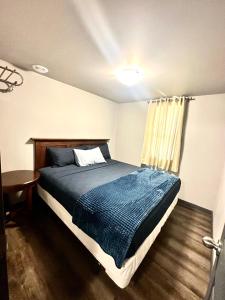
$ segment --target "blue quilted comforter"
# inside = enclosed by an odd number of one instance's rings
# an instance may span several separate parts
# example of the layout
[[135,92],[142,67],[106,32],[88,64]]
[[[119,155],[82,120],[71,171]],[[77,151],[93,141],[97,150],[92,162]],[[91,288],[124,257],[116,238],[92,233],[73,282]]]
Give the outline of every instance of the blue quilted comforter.
[[116,266],[120,268],[124,261],[134,235],[140,225],[164,196],[180,178],[165,172],[153,170],[146,168],[141,168],[136,171],[113,181],[94,188],[81,196],[74,206],[73,217],[73,222],[99,244],[103,250],[114,258]]

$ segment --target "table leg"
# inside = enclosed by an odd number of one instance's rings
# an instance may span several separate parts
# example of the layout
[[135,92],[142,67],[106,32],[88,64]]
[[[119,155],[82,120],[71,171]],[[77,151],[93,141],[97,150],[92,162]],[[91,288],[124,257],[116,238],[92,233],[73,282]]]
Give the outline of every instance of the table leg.
[[30,212],[32,209],[32,202],[33,190],[33,186],[31,186],[27,188],[27,192],[26,197],[27,207]]

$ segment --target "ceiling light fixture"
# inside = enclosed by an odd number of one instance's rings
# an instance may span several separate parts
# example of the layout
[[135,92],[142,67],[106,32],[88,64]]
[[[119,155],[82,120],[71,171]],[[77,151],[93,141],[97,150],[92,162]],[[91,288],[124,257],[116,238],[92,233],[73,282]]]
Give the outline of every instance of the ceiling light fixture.
[[45,74],[48,73],[48,68],[41,65],[37,65],[35,64],[33,65],[32,66],[33,70],[41,74]]
[[116,72],[116,76],[119,81],[124,84],[128,86],[131,86],[136,84],[142,79],[143,75],[143,73],[139,68],[135,67],[126,67],[122,69],[121,69]]

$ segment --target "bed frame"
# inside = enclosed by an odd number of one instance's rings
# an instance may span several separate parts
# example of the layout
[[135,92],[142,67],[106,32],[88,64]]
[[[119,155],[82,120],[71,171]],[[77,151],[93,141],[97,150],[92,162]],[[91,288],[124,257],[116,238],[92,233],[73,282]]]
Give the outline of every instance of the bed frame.
[[[174,200],[165,213],[161,220],[142,244],[133,256],[124,261],[122,268],[117,268],[112,257],[102,250],[98,243],[86,234],[73,223],[71,216],[66,210],[58,201],[39,185],[37,188],[39,195],[44,201],[54,212],[71,231],[81,242],[97,260],[104,268],[108,276],[121,288],[125,288],[129,283],[132,277],[144,258],[156,238],[161,230],[162,227],[177,203],[177,196]],[[103,144],[109,141],[109,139],[54,139],[32,138],[34,142],[34,167],[36,171],[40,168],[50,166],[46,152],[47,147],[74,147],[86,144],[97,145]]]
[[110,141],[108,140],[110,139],[65,139],[45,138],[31,138],[31,139],[34,143],[34,169],[37,170],[41,168],[46,167],[50,165],[49,162],[46,149],[48,148],[46,147],[66,147],[64,148],[71,147],[76,147],[87,144],[90,145],[97,145],[104,144]]

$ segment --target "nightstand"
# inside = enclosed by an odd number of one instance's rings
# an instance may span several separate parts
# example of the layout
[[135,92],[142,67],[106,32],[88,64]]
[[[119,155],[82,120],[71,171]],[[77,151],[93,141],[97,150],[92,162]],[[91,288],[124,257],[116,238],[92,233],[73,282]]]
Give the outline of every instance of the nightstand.
[[14,193],[20,191],[25,191],[26,193],[26,197],[27,207],[31,212],[32,206],[32,201],[33,187],[35,187],[39,179],[40,175],[38,171],[26,170],[16,170],[14,171],[6,172],[2,173],[2,183],[3,193],[7,194]]

